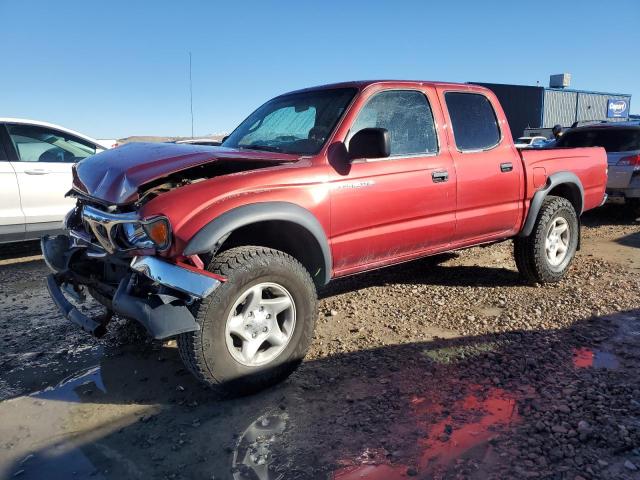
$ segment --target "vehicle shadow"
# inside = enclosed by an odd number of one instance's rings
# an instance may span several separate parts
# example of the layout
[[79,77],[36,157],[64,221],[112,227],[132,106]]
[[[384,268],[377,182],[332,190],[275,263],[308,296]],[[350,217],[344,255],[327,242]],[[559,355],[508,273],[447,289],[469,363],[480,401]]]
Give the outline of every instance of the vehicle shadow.
[[585,212],[581,218],[583,225],[589,227],[596,227],[608,225],[635,225],[638,223],[636,220],[638,216],[634,213],[632,209],[625,205],[606,204],[604,206]]
[[619,238],[614,241],[621,245],[636,248],[640,248],[640,231],[638,232],[632,233]]
[[10,243],[4,244],[0,244],[0,260],[14,259],[24,257],[40,255],[41,254],[40,243],[39,241],[27,241],[25,242]]
[[517,271],[504,268],[480,266],[453,265],[441,265],[444,263],[458,257],[459,253],[451,252],[408,262],[352,276],[334,280],[319,293],[320,299],[339,294],[363,289],[375,286],[385,286],[395,284],[452,286],[481,287],[492,287],[524,285]]
[[[285,383],[254,395],[240,398],[224,398],[200,386],[182,367],[175,348],[141,352],[123,349],[107,352],[98,365],[53,388],[11,402],[11,414],[0,413],[2,438],[12,446],[14,461],[7,465],[6,476],[19,473],[25,478],[122,478],[309,479],[328,478],[347,480],[358,478],[399,479],[409,475],[418,478],[524,478],[535,473],[542,477],[574,478],[588,467],[603,478],[615,478],[613,457],[632,450],[640,434],[632,429],[627,437],[616,435],[618,424],[628,424],[629,403],[640,384],[632,362],[638,355],[638,335],[628,335],[621,344],[612,344],[622,325],[640,332],[640,309],[598,318],[590,318],[561,330],[521,331],[380,347],[306,361]],[[599,351],[617,359],[598,365]],[[588,429],[577,431],[578,418],[587,421]],[[26,438],[38,448],[35,452],[21,442]],[[607,458],[608,468],[596,462]]]

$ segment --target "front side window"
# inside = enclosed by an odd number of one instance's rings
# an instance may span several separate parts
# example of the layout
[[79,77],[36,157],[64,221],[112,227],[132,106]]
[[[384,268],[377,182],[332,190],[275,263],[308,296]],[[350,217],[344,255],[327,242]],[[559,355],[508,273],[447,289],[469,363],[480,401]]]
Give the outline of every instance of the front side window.
[[349,133],[349,139],[359,131],[365,128],[384,128],[388,130],[390,136],[391,146],[390,150],[391,156],[396,156],[437,153],[438,145],[432,112],[426,96],[421,92],[409,90],[391,90],[378,93],[372,97],[359,113]]
[[266,103],[253,113],[223,142],[222,147],[240,148],[309,155],[318,153],[333,131],[357,91],[353,88],[338,88],[297,93],[278,97]]
[[500,132],[494,110],[488,99],[483,95],[479,94],[452,92],[446,92],[445,97],[446,104],[450,115],[456,146],[461,151],[485,150],[496,146],[500,140]]
[[83,140],[65,133],[43,127],[27,125],[7,125],[10,137],[20,160],[24,162],[40,162],[73,163],[96,154],[96,147]]

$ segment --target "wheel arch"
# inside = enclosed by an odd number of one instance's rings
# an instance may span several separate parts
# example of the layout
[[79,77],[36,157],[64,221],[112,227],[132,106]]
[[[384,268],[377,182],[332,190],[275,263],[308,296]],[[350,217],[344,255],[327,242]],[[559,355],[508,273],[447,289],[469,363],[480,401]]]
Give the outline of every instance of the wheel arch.
[[184,251],[184,255],[191,255],[215,252],[243,245],[255,245],[281,250],[297,259],[309,272],[316,286],[323,286],[329,282],[332,270],[332,261],[331,252],[326,234],[321,224],[309,210],[289,202],[262,202],[241,206],[228,211],[206,224],[188,243]]
[[517,236],[524,237],[529,236],[532,232],[541,207],[545,198],[550,195],[558,196],[567,199],[573,206],[579,219],[583,210],[584,202],[584,189],[580,180],[574,173],[564,171],[555,173],[549,176],[544,187],[536,192],[531,200],[528,213],[523,228]]

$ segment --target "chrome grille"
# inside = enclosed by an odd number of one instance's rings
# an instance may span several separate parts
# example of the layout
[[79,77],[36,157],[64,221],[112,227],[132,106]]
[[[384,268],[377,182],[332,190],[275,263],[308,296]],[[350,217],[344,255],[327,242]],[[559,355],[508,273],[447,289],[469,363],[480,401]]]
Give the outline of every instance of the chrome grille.
[[87,205],[82,207],[82,217],[88,231],[92,233],[103,248],[109,253],[113,253],[117,250],[122,249],[117,242],[118,226],[125,224],[130,224],[139,225],[140,219],[136,213],[126,213],[114,214],[108,213]]

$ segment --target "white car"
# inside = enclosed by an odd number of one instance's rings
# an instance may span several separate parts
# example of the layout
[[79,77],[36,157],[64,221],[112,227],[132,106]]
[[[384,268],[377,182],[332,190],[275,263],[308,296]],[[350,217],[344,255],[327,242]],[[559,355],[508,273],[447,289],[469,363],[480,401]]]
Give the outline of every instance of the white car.
[[540,136],[534,136],[532,137],[527,136],[523,137],[520,137],[514,141],[516,148],[530,148],[537,144],[541,144],[547,141],[546,137]]
[[0,243],[37,239],[46,233],[53,233],[62,228],[61,222],[68,211],[73,207],[75,200],[71,198],[65,198],[65,194],[70,190],[72,182],[72,164],[106,149],[95,140],[83,134],[55,125],[38,121],[0,117]]

